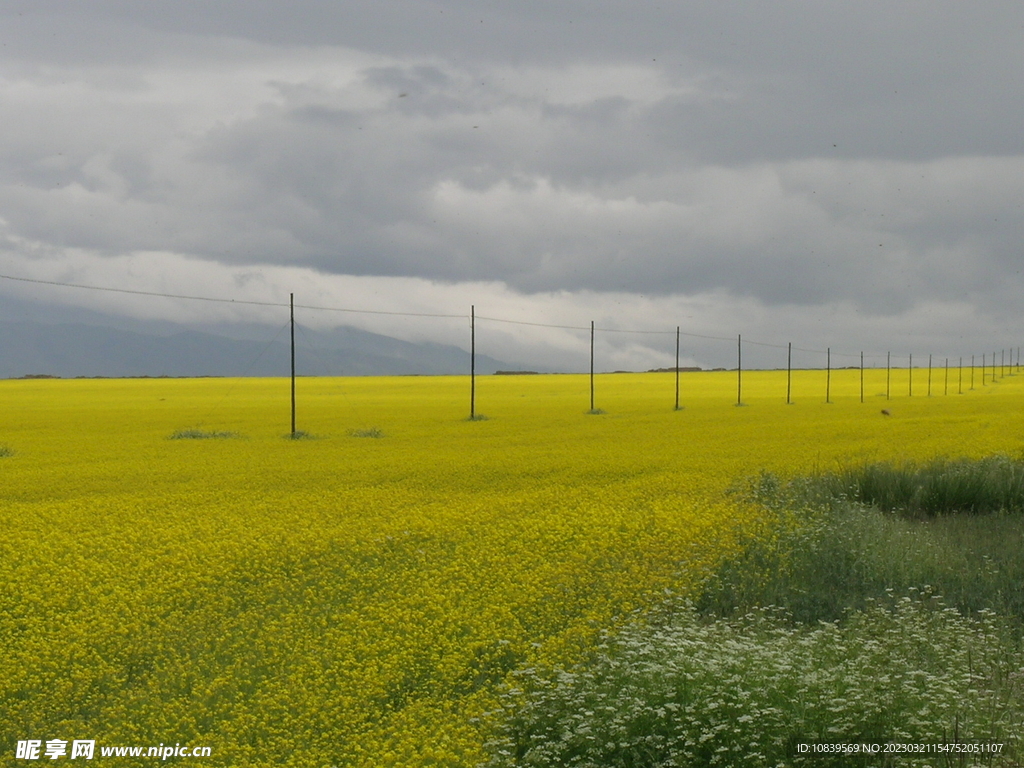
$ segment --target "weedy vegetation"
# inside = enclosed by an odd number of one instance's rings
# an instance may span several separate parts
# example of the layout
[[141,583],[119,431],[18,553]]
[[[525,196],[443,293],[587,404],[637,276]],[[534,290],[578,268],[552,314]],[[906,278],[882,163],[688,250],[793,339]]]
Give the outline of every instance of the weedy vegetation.
[[168,439],[177,440],[228,439],[241,437],[238,433],[227,431],[203,430],[196,428],[175,430]]
[[[779,609],[757,608],[733,619],[706,620],[684,603],[669,617],[634,625],[604,640],[588,662],[567,671],[520,670],[506,696],[507,715],[503,735],[491,743],[494,767],[571,765],[589,768],[640,768],[644,766],[830,766],[865,765],[865,755],[798,754],[797,743],[976,742],[1016,743],[1021,715],[1019,654],[1008,653],[1000,627],[992,613],[967,618],[931,594],[882,599],[838,622],[801,625]],[[959,765],[962,756],[930,756],[923,765]],[[988,757],[969,764],[1006,764]],[[900,755],[899,765],[923,763]],[[891,756],[882,764],[897,764]]]
[[284,435],[285,439],[296,440],[310,440],[319,439],[319,436],[303,430],[295,430],[297,431],[290,432]]
[[749,536],[739,553],[725,559],[692,600],[672,600],[604,640],[586,661],[570,669],[521,669],[504,694],[504,722],[501,734],[491,742],[492,767],[557,765],[626,767],[687,766],[864,765],[864,755],[799,754],[796,743],[1002,743],[1001,753],[880,757],[883,765],[1019,765],[1024,707],[1024,530],[1018,486],[1022,463],[1001,455],[987,458],[867,465],[785,482],[767,472],[746,483],[737,495],[773,513],[769,527]]
[[921,464],[911,462],[900,464],[888,462],[871,463],[820,476],[815,481],[827,498],[839,500],[847,499],[888,512],[898,512],[904,516],[931,517],[953,513],[978,514],[996,512],[1024,512],[1024,462],[1005,456],[993,456],[982,459],[937,459]]
[[[704,589],[699,605],[713,614],[738,613],[756,605],[784,605],[800,622],[833,621],[891,589],[901,592],[930,585],[951,605],[966,614],[989,609],[1024,626],[1024,509],[1012,487],[1023,464],[1004,455],[975,460],[935,461],[923,468],[911,462],[899,468],[874,464],[785,482],[767,473],[748,483],[746,498],[775,512],[773,528],[747,540],[741,556],[727,560]],[[871,499],[904,500],[898,505],[873,503],[850,492],[851,479],[870,478]],[[924,516],[918,503],[921,498],[932,498]],[[977,482],[978,477],[994,477],[993,488]],[[966,476],[977,491],[973,495],[963,490]],[[936,496],[946,499],[945,507],[934,503]],[[958,492],[928,493],[946,487]]]

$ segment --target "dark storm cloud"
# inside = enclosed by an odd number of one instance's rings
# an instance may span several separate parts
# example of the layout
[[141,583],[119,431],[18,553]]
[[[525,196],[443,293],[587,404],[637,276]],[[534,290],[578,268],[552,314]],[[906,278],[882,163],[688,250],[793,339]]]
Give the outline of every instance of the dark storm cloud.
[[132,64],[188,39],[241,39],[274,46],[341,46],[394,57],[438,57],[470,67],[561,65],[573,63],[640,63],[654,65],[668,77],[720,77],[732,98],[694,106],[669,97],[651,116],[651,126],[664,144],[714,163],[812,156],[930,158],[952,153],[1003,154],[1019,152],[1022,143],[1016,128],[1024,87],[1020,77],[1024,53],[1018,42],[1024,27],[1024,9],[1012,4],[970,5],[956,2],[850,3],[786,2],[766,4],[690,3],[659,6],[619,2],[448,2],[328,0],[282,3],[275,0],[223,2],[172,0],[70,4],[57,0],[3,3],[6,55],[37,61]]
[[1018,244],[1024,234],[1024,156],[1019,135],[1024,7],[954,3],[697,3],[654,5],[618,2],[238,1],[0,2],[0,205],[6,257],[27,268],[73,250],[75,259],[107,260],[138,253],[173,272],[199,258],[230,271],[251,267],[299,268],[339,276],[501,284],[522,295],[714,296],[782,308],[842,306],[880,317],[945,305],[1012,314],[1022,287]]

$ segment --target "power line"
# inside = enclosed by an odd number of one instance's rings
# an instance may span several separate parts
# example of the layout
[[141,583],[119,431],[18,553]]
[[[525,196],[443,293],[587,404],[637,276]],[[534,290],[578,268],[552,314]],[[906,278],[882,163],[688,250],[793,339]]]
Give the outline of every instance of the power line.
[[263,306],[287,307],[288,304],[242,300],[227,299],[182,295],[127,289],[114,288],[26,278],[0,274],[0,278],[13,281],[74,288],[107,292],[113,292],[127,294],[215,302]]
[[[291,307],[290,303],[209,297],[80,284],[67,282],[26,278],[0,274],[0,279],[18,282],[133,295],[240,305],[282,308]],[[295,304],[294,307],[308,310],[384,316],[421,317],[470,320],[470,316],[465,314],[406,312]],[[532,327],[582,331],[590,331],[593,327],[526,321],[476,315],[477,320]],[[651,335],[671,335],[677,332],[672,330],[646,330],[596,327],[592,329],[604,333]],[[693,338],[717,341],[732,342],[734,337],[727,337],[678,331],[680,335]],[[777,349],[789,349],[784,345],[745,339],[746,344]],[[792,350],[814,354],[827,355],[827,350],[792,347]],[[859,353],[847,353],[833,352],[836,356],[857,358]],[[869,355],[876,358],[880,355]]]
[[[197,296],[106,287],[24,278],[0,274],[0,279],[47,285],[126,294],[232,304],[273,307],[290,307],[289,303],[259,301]],[[458,314],[443,314],[399,312],[332,307],[325,307],[295,304],[295,307],[311,310],[345,312],[365,314],[420,317],[461,318],[469,316]]]
[[[26,278],[0,274],[0,278],[13,281],[114,293],[243,305],[286,308],[290,303],[220,298],[137,290]],[[296,308],[318,311],[328,311],[378,315],[469,319],[469,315],[457,314],[400,312],[295,304]],[[560,329],[589,331],[591,327],[543,323],[481,316],[477,315],[477,319],[509,324]],[[675,331],[664,331],[597,328],[600,332],[664,335]],[[690,334],[683,332],[686,336],[718,340],[730,340],[723,337],[708,336],[697,334]]]

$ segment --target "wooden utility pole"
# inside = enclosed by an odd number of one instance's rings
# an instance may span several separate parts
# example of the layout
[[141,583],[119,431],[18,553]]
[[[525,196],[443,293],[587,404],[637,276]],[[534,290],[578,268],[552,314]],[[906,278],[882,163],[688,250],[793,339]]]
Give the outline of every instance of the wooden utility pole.
[[792,342],[789,342],[787,349],[787,391],[786,404],[792,404],[791,395],[791,380],[792,366],[791,362],[792,354]]
[[595,409],[594,390],[594,341],[595,325],[593,320],[591,321],[590,336],[590,410],[592,413]]
[[827,349],[827,367],[826,390],[826,404],[830,403],[830,379],[831,375],[830,352],[830,346]]
[[860,353],[860,402],[864,404],[864,354],[862,350]]
[[680,374],[679,365],[680,343],[680,326],[677,326],[675,353],[675,410],[680,410],[679,399],[679,378]]
[[741,394],[742,361],[741,350],[741,335],[738,335],[737,350],[737,406],[742,405]]
[[471,391],[470,414],[470,420],[475,420],[475,305],[471,305]]
[[296,375],[295,354],[295,331],[294,308],[294,294],[290,292],[290,324],[291,346],[291,437],[295,439],[296,433],[296,402],[295,379]]
[[889,400],[891,399],[890,395],[891,391],[891,352],[887,352],[887,362],[886,393],[886,399]]

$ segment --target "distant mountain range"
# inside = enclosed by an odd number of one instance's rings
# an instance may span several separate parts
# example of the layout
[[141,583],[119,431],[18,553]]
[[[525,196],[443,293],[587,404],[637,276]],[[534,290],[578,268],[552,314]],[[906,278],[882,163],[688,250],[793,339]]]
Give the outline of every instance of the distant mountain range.
[[[288,330],[248,326],[245,339],[199,330],[144,332],[78,322],[52,324],[34,320],[22,321],[0,320],[0,378],[47,375],[60,377],[203,376],[287,376],[290,370],[290,346]],[[326,332],[296,326],[296,365],[299,375],[335,376],[346,375],[469,374],[470,353],[458,347],[433,343],[412,343],[346,326]],[[476,369],[481,375],[521,367],[477,353]]]

